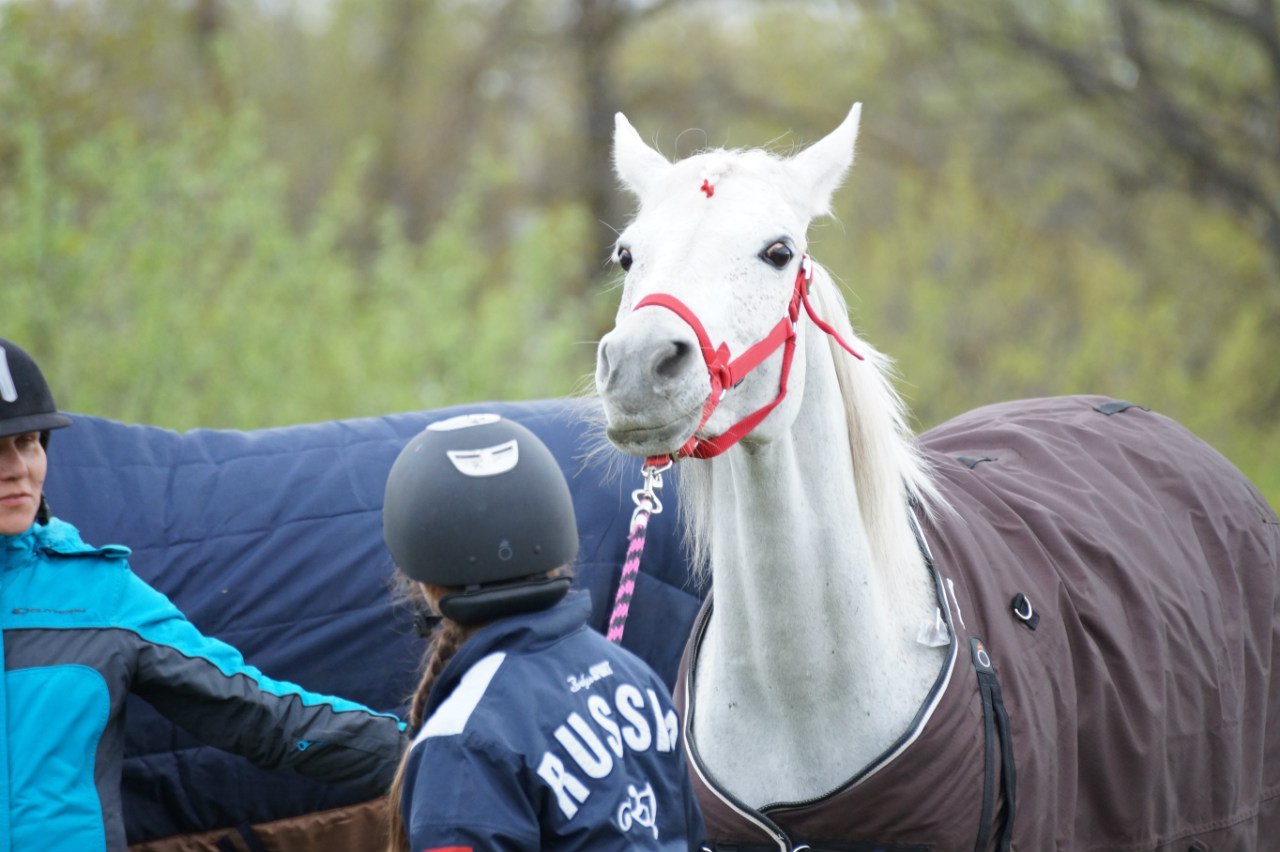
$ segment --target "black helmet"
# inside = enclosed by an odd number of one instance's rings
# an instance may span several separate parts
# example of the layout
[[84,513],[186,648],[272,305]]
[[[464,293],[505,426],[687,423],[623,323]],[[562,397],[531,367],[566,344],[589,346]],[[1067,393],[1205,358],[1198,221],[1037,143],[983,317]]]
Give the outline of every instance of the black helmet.
[[404,447],[388,474],[383,510],[384,538],[399,569],[412,580],[433,585],[463,587],[440,601],[441,614],[457,622],[470,625],[502,616],[546,608],[564,596],[571,582],[567,577],[548,579],[547,572],[572,562],[578,550],[577,526],[568,486],[554,457],[544,444],[524,426],[494,414],[461,415],[431,424]]
[[70,426],[72,421],[58,410],[50,390],[38,366],[28,353],[16,344],[0,337],[0,437],[33,432],[46,433],[50,430]]

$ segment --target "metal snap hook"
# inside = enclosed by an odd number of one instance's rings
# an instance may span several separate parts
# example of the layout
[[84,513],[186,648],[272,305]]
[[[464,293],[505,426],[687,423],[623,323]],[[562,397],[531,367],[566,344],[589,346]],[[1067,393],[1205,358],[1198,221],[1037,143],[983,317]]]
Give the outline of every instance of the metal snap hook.
[[638,510],[647,507],[651,515],[663,513],[663,505],[659,497],[652,491],[646,488],[632,490],[632,500]]
[[674,462],[669,458],[665,463],[658,465],[645,465],[642,469],[644,480],[643,487],[632,491],[632,499],[638,511],[647,507],[651,514],[660,514],[663,510],[663,505],[656,492],[663,488],[663,473],[672,468]]

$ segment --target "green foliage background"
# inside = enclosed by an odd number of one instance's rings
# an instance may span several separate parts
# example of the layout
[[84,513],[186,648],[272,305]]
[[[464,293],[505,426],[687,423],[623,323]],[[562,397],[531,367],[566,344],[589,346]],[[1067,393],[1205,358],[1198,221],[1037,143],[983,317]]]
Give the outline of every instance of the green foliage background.
[[[975,19],[950,18],[945,4],[553,1],[526,3],[331,0],[327,3],[102,1],[0,4],[0,334],[23,342],[43,364],[65,409],[163,426],[251,428],[496,399],[571,395],[587,386],[597,339],[611,324],[616,295],[605,257],[628,204],[589,167],[607,146],[583,121],[594,85],[670,157],[711,145],[769,145],[780,152],[820,137],[859,99],[865,105],[858,162],[831,221],[814,227],[813,254],[847,286],[857,327],[896,359],[921,428],[988,401],[1082,391],[1130,399],[1171,415],[1217,446],[1280,505],[1280,256],[1255,214],[1212,191],[1143,125],[1139,102],[1088,93],[985,19],[1017,4],[994,1]],[[1206,26],[1172,2],[1143,8],[1147,29],[1178,48],[1137,67],[1110,47],[1119,2],[1043,2],[1024,22],[1053,46],[1089,57],[1111,92],[1138,97],[1153,78],[1210,132],[1251,121],[1280,136],[1280,110],[1248,112],[1270,96],[1264,56],[1239,32]],[[1280,160],[1226,132],[1217,151],[1275,199]],[[587,11],[607,5],[620,23],[606,39],[582,40]],[[608,75],[585,82],[581,69],[589,55]]]

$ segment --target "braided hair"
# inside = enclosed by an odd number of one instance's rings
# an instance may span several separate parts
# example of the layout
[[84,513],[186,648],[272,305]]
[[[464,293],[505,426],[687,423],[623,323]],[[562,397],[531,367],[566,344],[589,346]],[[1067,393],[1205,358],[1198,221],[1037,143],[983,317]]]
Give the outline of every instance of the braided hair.
[[[466,640],[478,628],[467,627],[448,619],[443,619],[435,630],[424,654],[420,681],[410,699],[407,723],[410,734],[415,735],[423,726],[426,705],[435,682]],[[404,826],[404,817],[401,801],[409,755],[407,750],[401,760],[387,794],[386,813],[386,826],[388,841],[388,852],[410,852],[409,840]],[[408,597],[418,606],[427,603],[432,594],[443,590],[436,586],[430,593],[423,585],[406,581]]]
[[[468,638],[485,625],[463,625],[448,618],[442,618],[435,630],[422,660],[422,676],[409,701],[407,724],[410,735],[416,735],[424,723],[426,706],[433,687],[441,674]],[[388,839],[387,852],[411,852],[401,802],[410,751],[406,749],[387,794],[386,809],[386,835]],[[435,605],[446,593],[458,590],[451,587],[434,586],[418,583],[399,575],[402,593],[419,612],[425,607],[435,610]],[[548,572],[548,578],[572,577],[572,571],[567,565]]]

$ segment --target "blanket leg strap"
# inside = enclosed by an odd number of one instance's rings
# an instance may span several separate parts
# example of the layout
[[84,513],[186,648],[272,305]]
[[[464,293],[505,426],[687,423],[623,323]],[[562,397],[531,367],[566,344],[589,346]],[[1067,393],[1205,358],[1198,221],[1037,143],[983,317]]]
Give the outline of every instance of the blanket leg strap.
[[1002,825],[1000,829],[997,848],[1003,852],[1010,850],[1016,807],[1016,773],[1008,713],[1004,706],[997,676],[984,643],[976,638],[970,638],[971,654],[976,671],[983,709],[985,749],[984,764],[984,782],[980,823],[974,852],[986,852],[990,844],[996,797],[995,785],[997,736],[999,741],[999,764],[1000,786],[1005,802]]
[[235,843],[234,835],[225,836],[218,840],[216,845],[219,852],[238,852],[241,848],[246,849],[250,852],[266,852],[264,845],[251,825],[241,824],[236,829],[243,847]]

